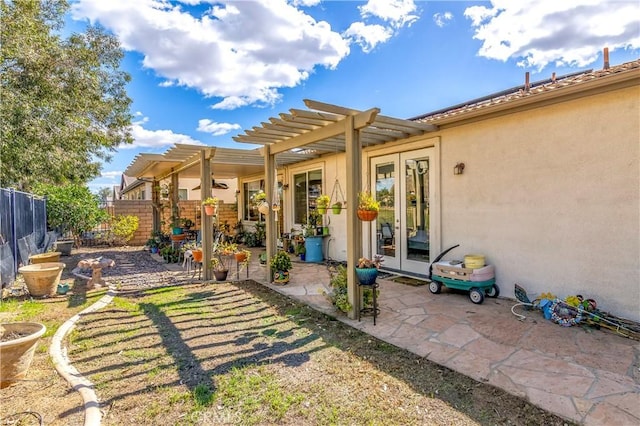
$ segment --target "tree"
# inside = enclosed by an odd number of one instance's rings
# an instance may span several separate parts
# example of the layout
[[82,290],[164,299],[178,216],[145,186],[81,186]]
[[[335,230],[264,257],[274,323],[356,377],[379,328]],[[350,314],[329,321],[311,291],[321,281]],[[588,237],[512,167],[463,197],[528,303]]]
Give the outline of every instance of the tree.
[[105,202],[109,200],[112,197],[113,193],[113,189],[108,187],[103,187],[98,190],[97,194],[101,201]]
[[35,183],[33,189],[36,194],[47,197],[47,219],[49,227],[56,230],[63,235],[70,232],[78,246],[83,233],[89,231],[101,223],[110,219],[108,213],[99,207],[100,200],[97,195],[91,193],[88,187],[78,184],[70,184],[62,186],[44,183]]
[[74,34],[63,40],[56,32],[60,30],[69,7],[65,0],[18,1],[3,0],[0,4],[0,89],[2,98],[0,104],[0,186],[30,190],[36,182],[63,184],[70,182],[83,183],[97,176],[100,170],[99,160],[110,161],[110,155],[121,143],[131,143],[130,127],[131,117],[129,109],[131,101],[124,89],[131,76],[119,69],[123,54],[117,39],[99,27],[89,26],[84,33]]

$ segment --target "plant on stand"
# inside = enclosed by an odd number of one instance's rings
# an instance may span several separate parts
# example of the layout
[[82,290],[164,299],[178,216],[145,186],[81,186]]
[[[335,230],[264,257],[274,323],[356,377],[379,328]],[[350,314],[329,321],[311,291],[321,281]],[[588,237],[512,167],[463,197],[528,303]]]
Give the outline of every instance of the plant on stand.
[[226,280],[229,269],[229,264],[232,257],[237,250],[237,245],[233,243],[225,242],[214,244],[213,253],[213,257],[210,263],[215,277],[217,281],[222,281]]
[[280,250],[271,258],[270,262],[270,266],[274,277],[273,279],[274,283],[285,284],[289,282],[289,270],[292,269],[292,264],[290,256],[284,251]]
[[372,285],[375,281],[377,277],[378,270],[381,265],[383,261],[383,255],[376,254],[373,259],[371,259],[364,257],[359,258],[355,269],[357,277],[361,285]]

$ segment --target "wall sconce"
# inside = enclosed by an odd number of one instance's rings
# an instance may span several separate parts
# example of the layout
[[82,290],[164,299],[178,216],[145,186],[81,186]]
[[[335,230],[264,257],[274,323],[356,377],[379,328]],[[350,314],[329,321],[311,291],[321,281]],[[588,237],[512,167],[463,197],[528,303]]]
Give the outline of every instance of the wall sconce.
[[284,190],[288,190],[289,189],[289,185],[290,184],[286,183],[282,185],[282,187]]
[[235,193],[238,194],[242,193],[241,192],[241,190],[240,189],[236,189]]
[[463,174],[464,168],[465,168],[465,164],[463,163],[457,163],[454,167],[454,175],[459,175]]

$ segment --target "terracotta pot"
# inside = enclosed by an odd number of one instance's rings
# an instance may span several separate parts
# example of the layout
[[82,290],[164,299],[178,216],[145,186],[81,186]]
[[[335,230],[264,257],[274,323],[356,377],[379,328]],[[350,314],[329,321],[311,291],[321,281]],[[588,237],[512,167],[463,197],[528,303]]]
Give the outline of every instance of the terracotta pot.
[[60,262],[53,262],[51,263],[46,263],[27,265],[19,268],[18,272],[23,275],[29,293],[33,296],[40,296],[55,295],[65,264]]
[[365,221],[372,221],[376,219],[378,215],[378,211],[370,210],[357,210],[357,216],[360,220]]
[[202,250],[192,250],[193,260],[196,262],[202,262],[203,258],[203,254]]
[[213,270],[214,278],[215,276],[216,281],[225,281],[227,278],[228,272],[230,271],[226,270]]
[[234,254],[236,262],[240,263],[246,261],[247,256],[246,253],[242,252],[238,252]]
[[4,335],[9,335],[15,332],[23,336],[10,340],[0,342],[0,388],[4,388],[11,385],[24,378],[31,363],[39,339],[45,333],[46,328],[43,324],[27,322],[1,324],[4,329]]
[[215,215],[217,210],[217,207],[212,205],[205,205],[204,207],[205,213],[206,215],[211,216]]
[[60,260],[61,252],[47,252],[30,256],[29,259],[31,264],[35,264],[55,262],[59,262]]

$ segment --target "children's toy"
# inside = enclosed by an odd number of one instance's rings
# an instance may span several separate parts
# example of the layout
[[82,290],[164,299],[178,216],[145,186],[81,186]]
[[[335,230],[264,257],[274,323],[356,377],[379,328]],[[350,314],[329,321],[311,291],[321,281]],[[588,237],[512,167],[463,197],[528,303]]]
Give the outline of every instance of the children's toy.
[[443,285],[449,288],[466,291],[469,291],[469,296],[471,301],[476,304],[483,303],[485,295],[488,297],[498,297],[499,293],[499,288],[495,283],[495,270],[492,264],[477,268],[467,268],[463,262],[458,260],[446,261],[441,261],[442,257],[460,245],[456,245],[446,250],[437,257],[432,263],[429,268],[429,277],[431,281],[429,285],[429,290],[434,294],[440,293]]

